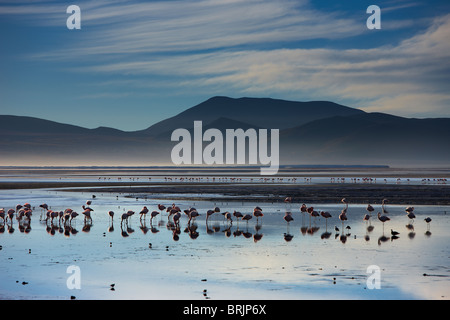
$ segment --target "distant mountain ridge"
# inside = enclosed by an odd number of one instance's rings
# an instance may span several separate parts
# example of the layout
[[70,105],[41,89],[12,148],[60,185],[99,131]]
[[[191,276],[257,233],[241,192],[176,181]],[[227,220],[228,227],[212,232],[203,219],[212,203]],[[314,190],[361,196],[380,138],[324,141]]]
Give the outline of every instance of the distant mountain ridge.
[[280,164],[333,164],[430,165],[450,166],[450,149],[447,144],[450,139],[450,118],[440,118],[420,119],[399,117],[383,113],[369,113],[356,109],[325,101],[298,102],[266,98],[243,98],[213,97],[172,117],[154,124],[143,130],[128,132],[112,128],[102,127],[91,129],[32,117],[0,115],[0,165],[138,165],[171,164],[170,151],[176,143],[169,140],[172,131],[178,128],[192,129],[194,121],[203,121],[203,130],[214,128],[221,130],[241,128],[245,130],[252,128],[280,129]]
[[225,118],[250,124],[262,128],[286,129],[298,126],[314,120],[320,119],[333,116],[346,116],[364,113],[364,111],[344,106],[331,102],[324,101],[302,102],[290,101],[267,98],[239,98],[235,99],[227,97],[217,96],[209,99],[172,117],[157,123],[142,131],[150,135],[156,135],[168,131],[172,131],[177,128],[191,128],[195,120],[203,120],[205,125],[219,118]]

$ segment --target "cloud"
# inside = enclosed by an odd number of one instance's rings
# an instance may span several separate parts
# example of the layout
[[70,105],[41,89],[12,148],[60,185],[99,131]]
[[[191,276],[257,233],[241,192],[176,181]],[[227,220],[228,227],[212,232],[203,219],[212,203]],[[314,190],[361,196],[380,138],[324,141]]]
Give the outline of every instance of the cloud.
[[[128,1],[99,1],[78,3],[82,11],[82,41],[68,44],[63,48],[29,54],[30,59],[53,61],[83,61],[82,65],[67,67],[67,71],[108,75],[125,75],[136,79],[128,81],[126,90],[135,83],[139,87],[172,87],[172,93],[199,91],[217,94],[228,92],[238,94],[289,97],[293,99],[328,99],[373,111],[384,111],[403,115],[436,113],[450,117],[448,88],[450,81],[450,14],[420,22],[431,21],[426,30],[395,45],[387,45],[366,49],[303,47],[303,41],[346,39],[359,36],[365,32],[365,24],[339,12],[331,13],[315,10],[308,1],[213,0],[132,2]],[[45,12],[48,8],[48,13],[34,22],[44,25],[61,25],[60,3],[46,3],[23,6],[0,5],[0,14],[24,16]],[[390,21],[390,29],[409,27],[412,20]],[[417,2],[387,7],[388,12],[419,6]],[[107,94],[102,86],[100,97]]]

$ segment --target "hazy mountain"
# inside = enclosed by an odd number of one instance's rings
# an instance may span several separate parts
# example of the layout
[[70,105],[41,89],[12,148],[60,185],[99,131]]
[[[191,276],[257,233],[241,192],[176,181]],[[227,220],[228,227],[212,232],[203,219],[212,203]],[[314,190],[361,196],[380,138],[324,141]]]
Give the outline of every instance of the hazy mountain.
[[203,120],[203,129],[216,128],[223,132],[227,129],[272,128],[280,128],[280,164],[329,164],[450,165],[450,151],[447,144],[450,139],[450,119],[411,119],[380,113],[369,113],[330,102],[296,102],[271,99],[214,97],[175,116],[157,123],[142,131],[128,132],[106,127],[91,129],[30,117],[0,115],[0,165],[142,165],[171,164],[170,153],[176,142],[169,141],[172,131],[178,128],[192,129],[195,120]]
[[325,163],[332,163],[338,161],[345,161],[349,163],[377,163],[396,164],[425,163],[429,164],[438,163],[450,165],[450,150],[447,146],[450,139],[450,118],[422,119],[411,119],[380,113],[366,113],[364,114],[345,117],[334,117],[313,121],[302,126],[283,131],[280,136],[280,140],[284,154],[284,160],[293,159]]
[[304,102],[298,102],[266,98],[241,98],[235,99],[227,97],[213,97],[175,116],[157,123],[141,132],[151,135],[157,135],[168,131],[172,132],[175,128],[192,128],[194,120],[202,120],[204,126],[220,118],[225,118],[249,124],[255,127],[265,128],[282,129],[296,127],[314,120],[326,118],[334,116],[345,116],[365,113],[361,110],[347,107],[331,102],[322,101]]

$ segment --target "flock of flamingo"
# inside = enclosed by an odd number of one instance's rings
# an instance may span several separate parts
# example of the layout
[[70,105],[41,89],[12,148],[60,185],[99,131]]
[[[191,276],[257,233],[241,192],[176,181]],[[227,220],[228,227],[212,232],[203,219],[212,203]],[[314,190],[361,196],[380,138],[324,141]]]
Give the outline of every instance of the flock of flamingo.
[[[174,204],[167,206],[160,204],[157,205],[158,210],[150,211],[145,205],[139,213],[140,217],[140,221],[145,223],[148,213],[150,217],[150,224],[152,224],[154,218],[166,211],[168,221],[172,220],[173,224],[178,227],[183,211],[188,219],[188,226],[200,216],[200,214],[195,207],[191,207],[182,211],[180,207]],[[0,227],[6,223],[13,224],[14,216],[22,227],[30,225],[33,210],[29,202],[22,205],[18,204],[16,207],[6,210],[0,207]],[[79,214],[70,208],[68,208],[63,211],[56,211],[50,210],[48,204],[44,203],[39,206],[42,210],[40,220],[53,226],[56,220],[61,225],[68,226]],[[253,210],[253,214],[243,214],[237,211],[232,213],[227,211],[221,212],[220,208],[216,207],[206,211],[206,225],[212,215],[220,213],[223,215],[223,221],[231,226],[235,219],[239,224],[239,220],[249,222],[254,216],[257,220],[257,225],[264,215],[262,207],[256,206]],[[314,218],[314,224],[317,217],[321,216],[325,219],[327,228],[328,219],[333,218],[329,212],[323,211],[318,212],[312,207],[302,204],[299,211],[303,214],[308,214],[311,223],[311,218]],[[89,200],[81,206],[85,224],[92,225],[93,220],[92,215],[93,210],[90,206],[93,202]],[[383,223],[383,233],[385,223],[391,220],[387,215],[386,205],[387,199],[382,199],[381,212],[376,213],[378,220]],[[345,205],[338,217],[342,224],[342,230],[344,230],[344,225],[347,220],[348,202],[345,198],[340,201]],[[121,225],[128,225],[130,219],[136,212],[129,210],[121,214]],[[362,217],[366,223],[371,224],[372,213],[376,210],[370,203],[366,209],[367,213]],[[416,217],[414,213],[414,207],[409,206],[404,209],[409,220],[413,222]],[[288,209],[283,218],[289,225],[294,219],[292,212]],[[107,212],[112,222],[114,218],[114,210]],[[428,217],[424,219],[428,227],[432,219]],[[284,202],[291,204],[293,198],[287,197]],[[391,230],[392,235],[397,236],[398,232]],[[339,233],[339,228],[335,225],[335,231]],[[345,228],[348,230],[352,228],[347,225]]]

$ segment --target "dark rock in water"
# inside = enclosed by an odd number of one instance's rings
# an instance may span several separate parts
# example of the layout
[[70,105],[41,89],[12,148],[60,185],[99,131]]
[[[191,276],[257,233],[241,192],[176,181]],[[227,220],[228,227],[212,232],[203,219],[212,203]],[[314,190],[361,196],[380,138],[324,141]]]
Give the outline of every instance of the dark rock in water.
[[77,298],[75,296],[71,296],[70,298],[71,300],[75,300]]

